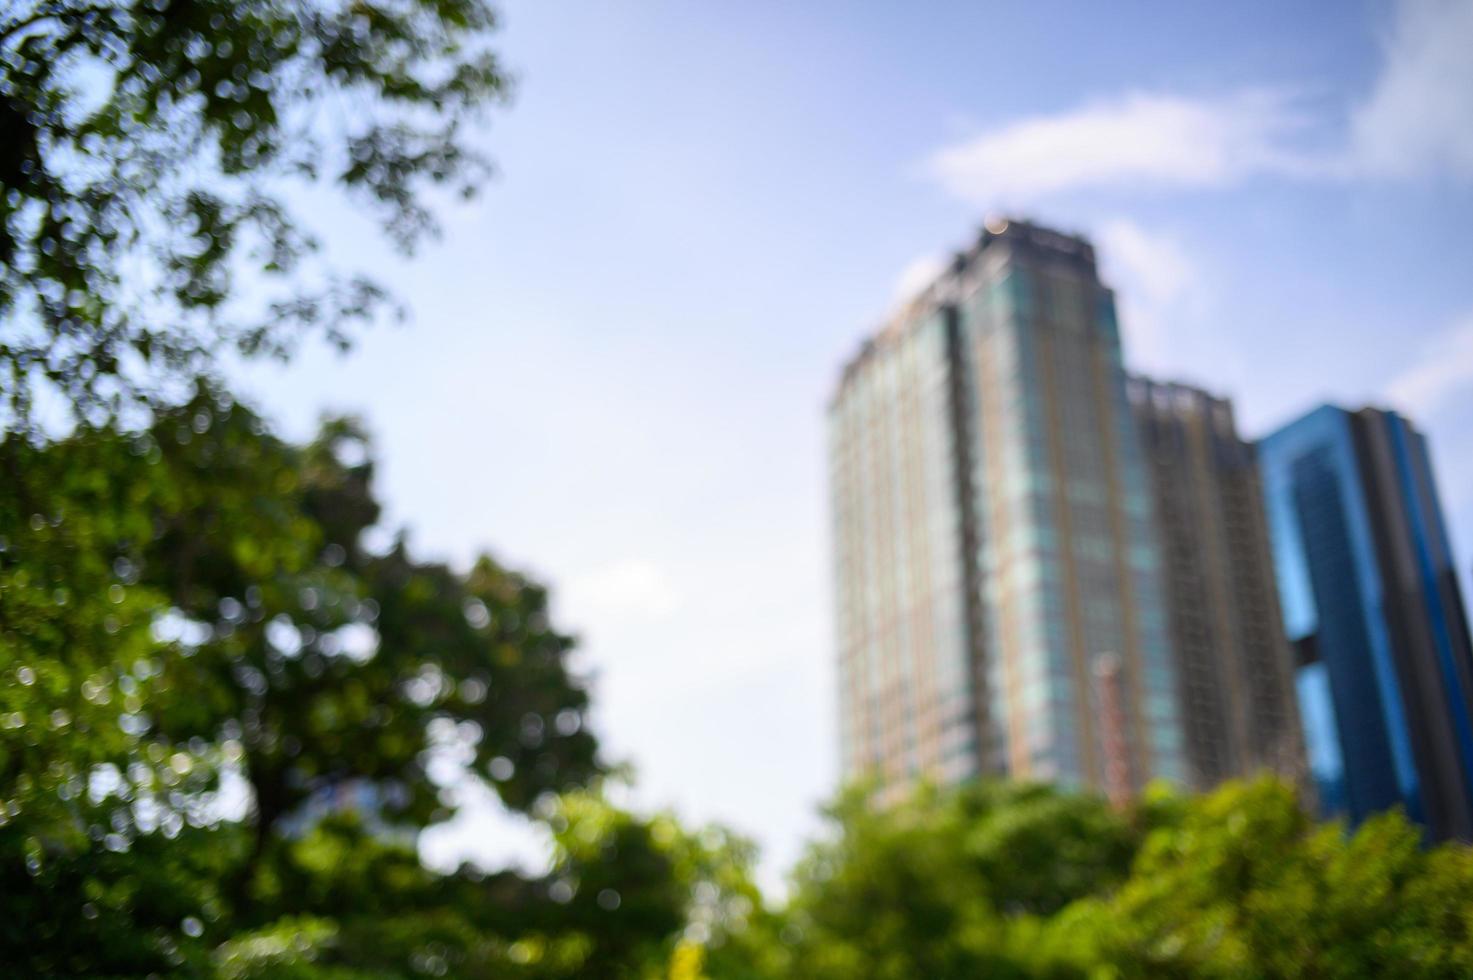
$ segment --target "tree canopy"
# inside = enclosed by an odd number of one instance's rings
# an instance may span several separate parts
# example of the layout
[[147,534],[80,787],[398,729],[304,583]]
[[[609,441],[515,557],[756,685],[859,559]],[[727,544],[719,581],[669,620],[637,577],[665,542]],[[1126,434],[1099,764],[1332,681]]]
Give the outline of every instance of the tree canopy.
[[[565,662],[572,642],[550,624],[544,589],[483,557],[465,574],[414,559],[401,539],[379,555],[364,549],[363,533],[380,515],[369,486],[373,464],[361,432],[350,422],[330,423],[314,443],[297,448],[272,437],[254,413],[207,389],[188,403],[160,413],[149,431],[129,434],[87,427],[43,449],[13,437],[0,446],[0,462],[12,483],[0,503],[0,660],[8,675],[0,699],[0,782],[14,854],[40,875],[53,865],[159,846],[178,835],[217,831],[230,842],[211,856],[235,866],[213,899],[247,921],[304,895],[284,882],[285,841],[306,812],[331,812],[342,798],[363,801],[357,812],[384,828],[425,826],[449,815],[456,786],[478,780],[516,811],[588,783],[602,770],[585,720],[587,693]],[[221,825],[231,797],[248,807],[239,841]],[[132,909],[84,901],[76,896],[107,929],[109,911],[128,918]],[[77,923],[57,918],[58,940],[75,952]],[[37,949],[34,928],[18,938]],[[208,922],[205,900],[191,915]]]
[[1461,977],[1473,967],[1473,852],[1462,844],[1427,849],[1418,830],[1397,812],[1378,817],[1351,834],[1340,824],[1319,825],[1306,815],[1292,789],[1267,777],[1255,782],[1229,784],[1204,797],[1182,797],[1160,787],[1127,812],[1116,812],[1101,800],[1044,787],[984,783],[944,793],[928,791],[892,810],[872,811],[859,795],[845,798],[832,810],[833,832],[797,869],[787,928],[794,976],[885,980],[904,977]]
[[32,426],[37,395],[95,419],[162,395],[176,401],[224,349],[248,355],[289,353],[302,335],[315,329],[346,345],[353,325],[376,315],[387,295],[369,276],[342,274],[315,256],[319,245],[291,205],[308,186],[335,187],[377,218],[394,243],[406,251],[436,226],[424,190],[435,185],[469,195],[489,169],[464,125],[507,94],[508,82],[487,42],[497,21],[487,0],[17,0],[0,10],[0,324],[0,388],[7,427]]

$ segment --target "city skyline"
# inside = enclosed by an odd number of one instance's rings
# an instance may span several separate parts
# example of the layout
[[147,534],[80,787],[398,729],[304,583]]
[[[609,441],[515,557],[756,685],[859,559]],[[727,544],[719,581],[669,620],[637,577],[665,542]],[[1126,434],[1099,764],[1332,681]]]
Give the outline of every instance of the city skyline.
[[[501,48],[520,78],[516,102],[484,139],[500,170],[478,204],[448,209],[445,237],[409,263],[373,245],[359,216],[309,201],[323,234],[345,263],[378,267],[415,312],[410,328],[371,331],[347,361],[310,347],[294,366],[234,372],[289,433],[304,435],[324,408],[362,411],[382,450],[381,483],[392,521],[407,521],[422,548],[461,562],[483,546],[551,582],[559,621],[583,635],[583,665],[598,674],[595,723],[613,755],[639,767],[638,802],[729,822],[766,843],[768,868],[787,866],[835,777],[821,410],[837,363],[947,245],[992,210],[1009,210],[1098,239],[1136,367],[1232,396],[1244,436],[1256,437],[1324,400],[1400,405],[1433,439],[1461,572],[1473,554],[1473,406],[1469,393],[1473,196],[1463,140],[1470,112],[1465,8],[1446,4],[1362,4],[1328,13],[1263,3],[1208,10],[980,9],[938,7],[928,15],[835,5],[711,12],[665,6],[585,11],[573,29],[547,5],[509,2]],[[426,852],[495,855],[510,831],[486,817],[459,826]],[[1035,148],[1052,144],[1071,167],[1040,167]],[[1399,99],[1436,106],[1437,116],[1395,110]],[[1212,141],[1191,137],[1212,122]]]
[[[996,215],[938,277],[904,305],[845,362],[827,408],[841,770],[844,779],[876,779],[880,801],[893,800],[920,780],[949,784],[994,774],[1086,785],[1124,802],[1156,775],[1202,790],[1267,768],[1300,786],[1311,806],[1358,820],[1393,801],[1346,806],[1348,756],[1342,759],[1333,706],[1312,685],[1320,668],[1304,663],[1307,637],[1304,589],[1290,589],[1282,614],[1278,587],[1295,544],[1274,493],[1265,498],[1257,446],[1238,435],[1232,403],[1193,386],[1130,375],[1115,332],[1114,297],[1096,278],[1092,243]],[[1410,646],[1414,636],[1443,637],[1448,671],[1469,670],[1466,628],[1425,443],[1408,428],[1418,459],[1419,510],[1410,518],[1392,517],[1386,485],[1373,496],[1388,516],[1376,518],[1378,542],[1404,525],[1422,530],[1401,550],[1430,549],[1441,570],[1432,606],[1407,606],[1393,616],[1398,672],[1433,654]],[[1422,791],[1403,788],[1401,804],[1438,834],[1468,835],[1456,807],[1466,775],[1426,756]],[[1177,713],[1142,721],[1141,634],[1126,638],[1121,626],[1154,619],[1169,622],[1169,636],[1150,641],[1170,653],[1155,676],[1176,699]],[[1372,676],[1369,662],[1351,668],[1344,652],[1334,667],[1340,722],[1364,712],[1351,706],[1352,673]],[[1398,719],[1430,713],[1439,697],[1424,668],[1419,689],[1404,702],[1391,683]],[[1268,438],[1275,485],[1282,483],[1282,436],[1339,409],[1325,405]],[[1163,765],[1141,750],[1143,733],[1165,731],[1181,756]],[[1298,694],[1303,693],[1317,768],[1308,767]],[[1424,757],[1446,739],[1413,724]],[[1063,729],[1043,709],[1076,705]],[[1264,500],[1275,502],[1278,540],[1271,543]],[[1096,556],[1106,562],[1091,594],[1088,565]],[[1468,720],[1455,686],[1450,718]],[[1122,508],[1109,520],[1088,511],[1101,504]],[[1133,516],[1142,522],[1136,538],[1121,537]],[[1338,758],[1339,776],[1324,772],[1327,754]],[[1427,816],[1423,793],[1441,809]],[[1108,617],[1102,599],[1120,601]]]

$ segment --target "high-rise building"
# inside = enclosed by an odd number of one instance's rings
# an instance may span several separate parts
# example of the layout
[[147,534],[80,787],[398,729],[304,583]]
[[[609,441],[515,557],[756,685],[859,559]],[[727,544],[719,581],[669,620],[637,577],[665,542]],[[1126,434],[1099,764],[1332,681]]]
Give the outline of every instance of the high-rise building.
[[1155,776],[1181,781],[1186,775],[1149,477],[1129,403],[1112,292],[1100,282],[1089,242],[1022,222],[996,221],[924,292],[891,320],[845,368],[829,412],[843,767],[846,776],[877,775],[885,786],[901,786],[919,776],[947,782],[986,772],[1131,793]]
[[1190,386],[1132,378],[1129,391],[1151,469],[1187,757],[1194,785],[1204,790],[1226,779],[1268,769],[1297,783],[1306,781],[1305,763],[1290,651],[1282,629],[1254,446],[1238,437],[1231,403]]
[[1351,412],[1327,404],[1263,439],[1259,453],[1285,626],[1296,653],[1298,688],[1310,762],[1324,811],[1358,821],[1369,814],[1398,804],[1436,840],[1473,836],[1473,652],[1425,440],[1401,415],[1373,409]]

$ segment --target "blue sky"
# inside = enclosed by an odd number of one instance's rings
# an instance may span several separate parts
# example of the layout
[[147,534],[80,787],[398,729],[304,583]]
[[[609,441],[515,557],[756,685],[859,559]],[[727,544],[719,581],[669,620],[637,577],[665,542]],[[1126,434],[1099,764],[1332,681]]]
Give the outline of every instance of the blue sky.
[[[409,261],[386,250],[350,207],[314,200],[308,209],[341,263],[375,269],[413,308],[409,326],[376,328],[347,360],[314,350],[290,366],[243,369],[241,384],[290,433],[303,436],[323,409],[359,411],[378,436],[383,495],[422,551],[462,562],[485,548],[551,583],[561,622],[584,637],[580,665],[595,675],[597,725],[611,756],[635,763],[634,804],[729,823],[765,845],[769,878],[791,862],[836,774],[822,410],[839,366],[873,325],[993,211],[1008,211],[1093,236],[1121,307],[1129,364],[1234,396],[1244,432],[1256,436],[1325,399],[1402,407],[1429,433],[1460,562],[1473,562],[1473,92],[1473,3],[995,4],[571,2],[508,0],[500,49],[519,80],[514,105],[493,116],[482,138],[500,171],[480,201],[447,209],[445,237]],[[431,856],[528,854],[530,836],[481,804],[425,845]]]

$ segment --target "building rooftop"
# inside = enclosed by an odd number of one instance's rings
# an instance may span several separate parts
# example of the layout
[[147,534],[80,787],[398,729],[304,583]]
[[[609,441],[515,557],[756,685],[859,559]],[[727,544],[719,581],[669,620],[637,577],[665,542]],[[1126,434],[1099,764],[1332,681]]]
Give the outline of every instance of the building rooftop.
[[1028,256],[1032,261],[1071,267],[1092,276],[1096,274],[1095,252],[1092,243],[1082,236],[1050,229],[1023,219],[997,216],[986,219],[973,242],[967,247],[954,253],[951,261],[935,280],[895,308],[877,330],[868,336],[844,366],[831,404],[865,362],[928,313],[953,302],[968,274],[984,256],[999,247]]

